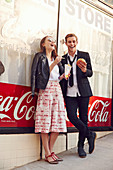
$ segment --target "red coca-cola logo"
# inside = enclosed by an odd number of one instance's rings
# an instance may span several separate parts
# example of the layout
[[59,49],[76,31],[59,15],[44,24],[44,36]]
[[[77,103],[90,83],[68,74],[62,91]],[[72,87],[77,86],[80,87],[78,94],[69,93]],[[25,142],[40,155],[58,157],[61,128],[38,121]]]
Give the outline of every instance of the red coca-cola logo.
[[88,118],[88,122],[89,126],[111,126],[111,102],[112,102],[110,98],[106,98],[93,96],[94,97],[91,97],[89,105]]
[[[110,98],[106,98],[102,97],[92,96],[90,99],[89,103],[88,114],[88,126],[91,127],[106,127],[111,126],[111,108],[112,100]],[[74,126],[68,119],[67,117],[67,127],[74,127]],[[78,112],[78,116],[79,118],[79,114]]]
[[31,89],[30,87],[15,85],[8,84],[2,83],[0,83],[0,127],[33,127],[34,125],[34,116],[35,112],[36,100],[37,93],[35,93],[35,95],[34,99],[32,98],[31,93]]

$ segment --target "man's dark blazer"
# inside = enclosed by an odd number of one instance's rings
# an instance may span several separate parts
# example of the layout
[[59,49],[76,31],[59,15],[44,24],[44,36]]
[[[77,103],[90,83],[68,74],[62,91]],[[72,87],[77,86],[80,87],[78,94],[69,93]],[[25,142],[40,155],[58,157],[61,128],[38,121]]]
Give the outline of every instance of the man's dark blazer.
[[[77,61],[80,58],[86,59],[85,60],[87,64],[87,69],[86,73],[83,73],[79,67],[78,66],[76,67],[77,83],[80,94],[83,97],[89,97],[93,95],[92,92],[88,79],[89,76],[90,78],[93,74],[91,63],[89,53],[85,52],[84,52],[77,50]],[[63,79],[60,83],[62,90],[64,98],[65,99],[67,91],[67,84],[68,80]],[[66,58],[61,60],[63,61],[61,61],[64,68],[65,64],[67,64],[68,63],[67,58],[68,55],[67,54],[61,57]]]

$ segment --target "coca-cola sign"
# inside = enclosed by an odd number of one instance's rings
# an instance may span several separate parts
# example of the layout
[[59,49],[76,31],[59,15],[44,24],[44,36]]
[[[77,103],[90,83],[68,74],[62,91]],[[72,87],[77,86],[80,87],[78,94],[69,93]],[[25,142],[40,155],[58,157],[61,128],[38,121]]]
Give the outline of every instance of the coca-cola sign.
[[93,126],[100,127],[104,126],[108,127],[106,126],[111,126],[111,112],[112,100],[110,98],[98,97],[94,96],[90,98],[89,106],[88,117],[88,126],[93,127],[91,126],[95,127]]
[[[106,98],[102,97],[93,96],[91,97],[90,98],[88,110],[88,126],[91,127],[107,127],[111,126],[111,112],[112,100],[110,98]],[[74,127],[68,119],[67,117],[67,127]],[[78,116],[79,118],[79,114],[78,112]]]
[[36,94],[34,98],[32,98],[31,93],[31,88],[29,87],[17,85],[2,83],[0,83],[0,127],[33,127],[34,125],[34,118],[37,95],[37,93],[34,94]]
[[[12,84],[0,83],[0,127],[34,127],[34,122],[35,109],[37,98],[37,94],[35,91],[35,96],[36,97],[32,98],[31,93],[31,88],[26,86],[16,85]],[[88,113],[88,126],[93,127],[98,127],[111,126],[111,104],[112,102],[110,98],[106,98],[93,96],[90,99]],[[67,127],[73,127],[73,126],[67,118]]]

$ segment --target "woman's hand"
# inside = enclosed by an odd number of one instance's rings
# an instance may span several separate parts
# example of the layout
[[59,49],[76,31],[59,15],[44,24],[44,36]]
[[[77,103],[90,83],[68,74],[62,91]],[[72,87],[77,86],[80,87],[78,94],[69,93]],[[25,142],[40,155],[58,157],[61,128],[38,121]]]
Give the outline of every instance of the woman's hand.
[[61,80],[64,78],[65,78],[65,73],[64,73],[58,78]]
[[63,73],[59,78],[61,81],[64,77],[64,79],[68,80],[70,76],[70,72],[68,75],[68,77],[65,77],[65,73]]
[[67,75],[68,76],[64,78],[67,80],[68,80],[71,74],[70,73]]
[[62,57],[61,56],[57,56],[54,61],[55,65],[56,65],[61,61]]

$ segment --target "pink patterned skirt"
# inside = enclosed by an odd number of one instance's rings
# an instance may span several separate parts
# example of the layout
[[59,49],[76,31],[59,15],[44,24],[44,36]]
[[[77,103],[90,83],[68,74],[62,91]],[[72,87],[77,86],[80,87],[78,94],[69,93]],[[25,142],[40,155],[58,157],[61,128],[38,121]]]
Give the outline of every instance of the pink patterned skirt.
[[45,90],[41,90],[40,88],[38,96],[36,111],[35,124],[35,133],[42,132],[40,133],[58,132],[65,132],[67,131],[66,124],[66,110],[64,106],[64,101],[60,85],[58,81],[54,81],[50,80],[47,85],[47,86]]

